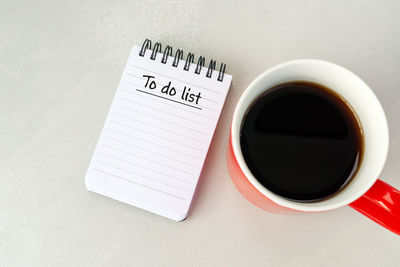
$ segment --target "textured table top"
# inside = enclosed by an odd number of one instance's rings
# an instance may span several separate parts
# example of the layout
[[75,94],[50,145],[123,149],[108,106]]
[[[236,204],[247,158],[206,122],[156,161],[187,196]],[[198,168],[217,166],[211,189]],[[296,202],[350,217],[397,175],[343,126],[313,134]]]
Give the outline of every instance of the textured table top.
[[[235,104],[245,87],[259,74],[268,68],[284,61],[299,58],[315,58],[328,60],[347,67],[364,79],[374,89],[386,112],[390,129],[390,153],[381,179],[400,189],[400,78],[400,3],[395,1],[238,1],[234,3],[210,1],[22,1],[2,0],[0,12],[0,266],[285,266],[399,266],[400,238],[346,207],[334,211],[316,214],[278,215],[262,211],[243,198],[231,182],[225,163],[225,156],[230,121]],[[203,171],[189,217],[183,222],[178,223],[87,191],[84,184],[84,175],[132,45],[141,44],[145,37],[227,63],[227,71],[233,75],[233,83]]]

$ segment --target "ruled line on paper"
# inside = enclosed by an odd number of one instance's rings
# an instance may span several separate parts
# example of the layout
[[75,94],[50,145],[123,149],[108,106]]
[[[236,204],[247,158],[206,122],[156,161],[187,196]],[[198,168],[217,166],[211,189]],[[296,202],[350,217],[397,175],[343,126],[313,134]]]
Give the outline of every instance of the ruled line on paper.
[[147,157],[142,157],[136,154],[119,149],[116,148],[105,144],[102,144],[102,146],[106,147],[109,149],[113,150],[130,155],[137,158],[162,166],[167,168],[172,169],[176,171],[190,175],[192,175],[194,174],[181,169],[175,168],[177,167],[170,166],[166,164],[161,163],[151,159],[145,158]]
[[189,84],[195,87],[200,88],[213,92],[217,94],[221,94],[221,92],[204,87],[191,83],[190,82],[181,80],[164,74],[153,71],[142,67],[134,64],[130,64],[130,66],[146,71],[160,75],[164,77],[168,78],[181,82],[185,84]]
[[124,132],[117,131],[114,129],[109,128],[105,130],[112,132],[128,137],[137,140],[141,140],[139,141],[154,145],[155,146],[164,148],[184,155],[190,157],[194,158],[198,158],[200,157],[196,156],[186,153],[164,145],[152,142],[149,141],[143,138],[139,138],[139,137],[124,133]]
[[176,198],[183,200],[185,200],[185,198],[179,196],[163,191],[156,188],[141,184],[142,183],[135,182],[120,176],[113,174],[107,172],[96,168],[93,168],[91,169],[101,173],[106,174],[106,175],[114,177],[118,179],[123,180],[127,182],[133,183],[146,188],[149,189],[165,194],[170,196]]
[[136,89],[136,91],[157,97],[167,100],[177,103],[187,106],[197,109],[202,110],[202,108],[200,107],[198,107],[185,103],[175,100],[162,96],[148,92],[138,89]]
[[96,162],[100,164],[109,166],[113,168],[121,170],[133,175],[142,177],[149,180],[163,184],[172,188],[180,190],[186,192],[190,192],[186,189],[182,188],[175,185],[170,184],[153,178],[146,176],[142,175],[142,174],[130,171],[120,167],[114,165],[109,163],[104,162],[97,160],[95,160]]
[[145,124],[158,129],[175,134],[175,135],[191,139],[197,142],[202,143],[202,141],[192,137],[191,136],[183,135],[180,133],[178,133],[162,127],[156,126],[153,124],[141,121],[130,117],[122,114],[116,113],[113,115],[117,115],[123,117],[124,117],[133,121],[139,122],[140,123]]
[[124,127],[136,130],[136,131],[143,132],[143,133],[157,137],[161,139],[167,140],[167,141],[175,143],[189,148],[193,150],[199,151],[203,151],[202,150],[196,147],[193,147],[189,145],[182,143],[175,141],[177,140],[166,138],[162,136],[157,135],[151,132],[145,131],[141,129],[140,129],[127,125],[121,123],[113,120],[110,120],[111,123],[117,124]]
[[[155,100],[158,104],[159,103],[170,106],[171,107],[175,107],[173,108],[179,109],[192,114],[203,117],[210,119],[211,119],[211,117],[204,114],[198,112],[194,112],[191,110],[186,109],[182,107],[175,105],[171,103],[167,102],[157,99],[153,99],[154,102]],[[123,91],[130,94],[130,95],[134,95],[136,97],[146,98],[144,95],[136,94],[130,90],[124,89],[121,90]]]
[[[131,73],[127,73],[128,75],[142,80],[146,80],[145,78],[135,75]],[[206,100],[214,103],[218,103],[218,101],[204,97],[203,95],[202,98],[204,100]],[[154,82],[157,84],[161,86],[166,86],[166,84],[158,83],[160,82]],[[182,89],[176,88],[175,89],[176,91],[180,92],[184,91]],[[132,85],[136,85],[138,87],[144,87],[142,86],[131,83]],[[130,82],[126,81],[124,82],[128,83]]]
[[146,105],[142,103],[137,102],[125,97],[119,96],[119,100],[120,99],[124,101],[138,105],[143,106],[156,111],[162,112],[166,114],[186,120],[193,122],[193,123],[205,126],[209,126],[208,124],[199,122],[189,118],[176,114],[171,113],[164,110],[159,109],[155,108],[153,107],[155,106]]
[[99,154],[100,154],[107,157],[124,162],[128,164],[142,168],[155,173],[160,174],[167,177],[175,179],[179,181],[187,183],[191,183],[190,181],[183,179],[178,178],[174,176],[167,174],[164,172],[157,171],[153,169],[145,167],[142,167],[144,166],[140,164],[136,164],[130,161],[118,158],[119,157],[112,156],[102,152],[99,152]]
[[[182,123],[178,123],[160,118],[160,117],[149,115],[148,113],[140,112],[134,109],[127,107],[119,105],[117,105],[115,106],[123,109],[128,110],[135,113],[148,117],[174,125],[194,132],[206,135],[207,133],[202,132],[196,129],[195,129],[188,127],[182,125]],[[190,121],[192,122],[191,119]]]
[[166,158],[176,161],[189,166],[196,167],[196,166],[190,163],[174,158],[167,155],[166,155],[153,151],[140,147],[130,143],[122,141],[118,139],[111,137],[107,136],[105,137],[116,142],[118,142],[122,144],[137,148],[138,149],[145,151],[149,153],[153,154]]

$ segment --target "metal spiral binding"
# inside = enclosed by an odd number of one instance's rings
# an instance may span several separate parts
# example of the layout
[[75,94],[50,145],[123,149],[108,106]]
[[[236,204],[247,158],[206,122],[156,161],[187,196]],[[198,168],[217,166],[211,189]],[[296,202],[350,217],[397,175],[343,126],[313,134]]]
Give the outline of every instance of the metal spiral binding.
[[203,67],[205,62],[205,58],[202,56],[200,56],[198,60],[197,65],[195,71],[196,74],[200,74],[201,70],[202,66]]
[[[139,55],[143,57],[145,54],[147,49],[152,51],[150,57],[151,60],[156,60],[157,54],[161,54],[162,48],[162,43],[156,42],[152,48],[152,40],[146,39],[143,43]],[[164,50],[162,58],[160,63],[166,64],[169,56],[172,56],[173,50],[171,46],[167,45]],[[183,68],[185,71],[189,71],[190,66],[194,61],[194,53],[189,52],[186,57],[185,63]],[[177,67],[180,60],[183,60],[183,50],[177,48],[172,65],[173,67]],[[206,75],[207,78],[211,78],[216,67],[216,60],[211,59],[209,63]],[[195,74],[200,74],[202,68],[205,64],[205,57],[200,56],[197,61],[196,67],[194,71]],[[222,63],[221,62],[218,74],[217,80],[221,82],[223,81],[224,73],[225,75],[226,64]]]
[[208,70],[206,74],[206,77],[211,78],[212,76],[212,71],[216,69],[215,68],[216,62],[213,60],[211,60],[209,64]]
[[174,60],[172,65],[173,67],[177,67],[179,63],[180,59],[181,61],[183,57],[183,50],[179,49],[178,48],[175,54]]
[[188,71],[191,63],[193,63],[194,59],[194,54],[193,54],[189,52],[186,59],[185,64],[183,69],[187,71]]
[[161,62],[161,63],[166,64],[168,57],[172,55],[172,47],[167,45],[164,51],[163,56]]
[[155,60],[156,58],[157,53],[161,52],[161,44],[157,42],[158,43],[155,43],[152,53],[150,57],[150,59]]

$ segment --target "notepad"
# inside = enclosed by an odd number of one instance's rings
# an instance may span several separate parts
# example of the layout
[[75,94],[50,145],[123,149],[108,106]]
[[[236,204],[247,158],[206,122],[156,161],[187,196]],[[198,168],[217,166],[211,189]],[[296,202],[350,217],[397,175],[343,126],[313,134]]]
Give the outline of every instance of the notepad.
[[173,55],[170,46],[161,54],[161,44],[156,43],[153,48],[147,42],[142,47],[134,45],[130,54],[86,174],[86,185],[88,190],[169,218],[178,221],[186,218],[207,153],[231,83],[232,76],[224,73],[225,66],[215,70],[216,61],[211,61],[208,67],[204,66],[205,59],[202,57],[195,63],[193,54],[189,53],[185,61],[181,49]]

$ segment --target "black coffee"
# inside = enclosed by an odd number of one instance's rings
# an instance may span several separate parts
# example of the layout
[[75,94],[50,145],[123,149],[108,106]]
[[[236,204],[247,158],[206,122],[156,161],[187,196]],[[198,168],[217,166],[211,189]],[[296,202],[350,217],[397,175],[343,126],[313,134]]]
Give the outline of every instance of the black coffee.
[[358,121],[352,110],[344,100],[328,88],[311,82],[296,81],[282,84],[272,88],[258,98],[247,111],[242,126],[240,139],[242,152],[247,165],[258,181],[272,192],[288,199],[300,202],[309,202],[321,200],[330,196],[341,190],[351,179],[357,171],[362,158],[363,148],[363,138]]

